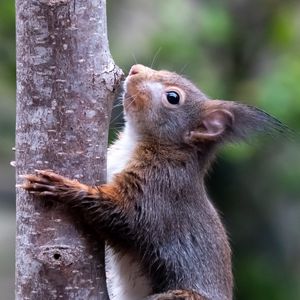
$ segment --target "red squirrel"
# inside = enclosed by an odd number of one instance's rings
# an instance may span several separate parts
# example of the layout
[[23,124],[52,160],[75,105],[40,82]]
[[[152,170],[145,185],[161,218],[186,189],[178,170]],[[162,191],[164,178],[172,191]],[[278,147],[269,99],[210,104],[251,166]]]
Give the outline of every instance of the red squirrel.
[[[123,104],[125,113],[125,127],[119,138],[109,149],[108,162],[108,183],[98,186],[89,186],[46,170],[38,170],[33,174],[24,175],[24,181],[21,187],[40,196],[48,197],[60,202],[80,213],[83,221],[87,223],[107,240],[108,287],[111,299],[122,300],[146,299],[151,300],[165,299],[208,300],[230,300],[233,296],[233,282],[230,245],[219,216],[207,195],[204,184],[204,177],[219,146],[228,141],[236,141],[247,138],[249,134],[262,131],[282,131],[283,126],[279,121],[257,108],[235,102],[209,99],[191,82],[178,74],[167,71],[156,71],[142,65],[133,65],[125,82],[124,87]],[[113,271],[113,264],[118,265],[117,271]]]

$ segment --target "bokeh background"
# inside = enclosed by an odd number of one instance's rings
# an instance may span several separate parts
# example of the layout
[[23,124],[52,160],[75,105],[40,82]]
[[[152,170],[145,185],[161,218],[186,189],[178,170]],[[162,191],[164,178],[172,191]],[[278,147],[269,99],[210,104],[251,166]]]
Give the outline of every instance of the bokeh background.
[[[155,68],[164,68],[184,74],[198,85],[209,97],[242,101],[260,107],[280,119],[296,132],[300,132],[300,2],[295,0],[181,0],[121,0],[108,0],[108,23],[111,51],[116,62],[126,73],[135,62],[151,65]],[[242,299],[300,300],[300,149],[297,137],[295,141],[261,139],[254,143],[229,146],[222,151],[207,179],[209,193],[221,212],[231,238],[236,286],[235,299]],[[14,0],[0,0],[0,292],[0,299],[7,300],[14,299],[14,235],[15,229],[14,170],[9,164],[14,155],[11,149],[14,145],[15,107],[15,37]],[[115,124],[120,125],[119,111],[114,111]]]

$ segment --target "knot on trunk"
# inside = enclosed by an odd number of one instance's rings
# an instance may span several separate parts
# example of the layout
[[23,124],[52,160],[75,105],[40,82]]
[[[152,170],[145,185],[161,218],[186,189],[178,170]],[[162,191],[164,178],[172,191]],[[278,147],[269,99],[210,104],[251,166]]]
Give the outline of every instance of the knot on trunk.
[[76,262],[81,254],[79,250],[73,247],[66,245],[47,245],[45,246],[41,246],[39,251],[37,255],[37,260],[38,260],[45,265],[55,266],[59,266],[64,267]]

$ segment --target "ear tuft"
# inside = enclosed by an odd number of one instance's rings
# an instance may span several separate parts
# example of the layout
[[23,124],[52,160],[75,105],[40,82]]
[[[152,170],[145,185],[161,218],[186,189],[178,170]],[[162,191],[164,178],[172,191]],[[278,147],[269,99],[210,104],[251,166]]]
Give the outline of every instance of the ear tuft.
[[208,100],[203,103],[201,115],[199,117],[199,123],[195,126],[197,127],[186,135],[185,141],[190,144],[213,142],[239,141],[248,139],[251,135],[259,133],[276,134],[287,135],[290,131],[288,128],[278,120],[265,112],[255,107],[236,102],[219,100]]

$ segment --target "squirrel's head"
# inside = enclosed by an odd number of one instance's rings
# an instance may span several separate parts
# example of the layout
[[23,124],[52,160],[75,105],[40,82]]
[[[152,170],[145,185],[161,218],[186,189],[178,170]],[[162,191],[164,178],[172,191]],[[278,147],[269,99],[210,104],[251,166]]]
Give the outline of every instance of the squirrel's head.
[[195,85],[185,78],[175,73],[167,71],[156,71],[142,65],[133,65],[125,81],[124,106],[126,119],[135,129],[140,136],[158,141],[162,143],[191,144],[199,145],[210,143],[219,143],[222,141],[240,139],[246,138],[250,133],[264,131],[284,131],[284,126],[277,120],[261,110],[250,106],[230,101],[216,100],[212,100],[206,97]]

